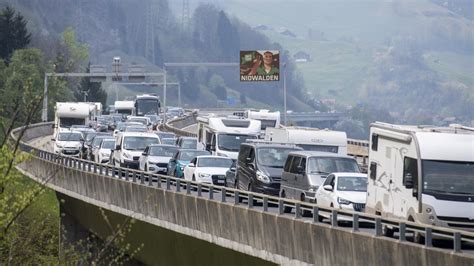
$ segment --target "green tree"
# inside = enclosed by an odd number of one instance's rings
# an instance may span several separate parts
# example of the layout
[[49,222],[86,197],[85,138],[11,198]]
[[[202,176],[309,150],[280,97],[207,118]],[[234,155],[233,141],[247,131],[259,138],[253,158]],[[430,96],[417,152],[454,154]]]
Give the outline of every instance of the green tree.
[[[85,77],[83,78],[82,78],[78,89],[74,92],[74,94],[76,101],[83,101],[85,96],[86,101],[97,102],[101,102],[104,107],[106,105],[107,95],[106,91],[102,89],[101,83],[97,82],[91,82],[91,79],[89,77]],[[88,73],[90,73],[90,64],[89,64],[86,71]]]
[[8,63],[12,54],[15,50],[25,48],[29,43],[31,38],[31,34],[27,30],[27,22],[24,18],[20,13],[15,13],[13,9],[7,6],[1,11],[0,16],[0,58],[4,59]]
[[240,42],[238,33],[236,29],[231,23],[224,11],[220,11],[217,24],[217,35],[219,47],[221,51],[222,56],[221,60],[231,60],[239,57],[239,54]]

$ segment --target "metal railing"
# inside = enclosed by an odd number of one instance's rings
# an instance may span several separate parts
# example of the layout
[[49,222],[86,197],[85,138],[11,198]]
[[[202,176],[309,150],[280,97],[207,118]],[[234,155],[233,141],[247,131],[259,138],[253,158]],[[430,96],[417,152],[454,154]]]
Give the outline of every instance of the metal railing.
[[[388,226],[398,231],[398,240],[402,242],[407,241],[407,235],[420,234],[425,238],[423,245],[428,248],[433,246],[433,238],[446,239],[452,241],[452,250],[455,254],[463,251],[463,241],[474,246],[474,233],[461,230],[455,230],[448,228],[419,224],[403,220],[383,218],[379,216],[359,212],[322,207],[311,203],[270,196],[263,194],[210,184],[191,181],[164,175],[156,174],[104,164],[97,163],[77,158],[60,155],[33,147],[22,140],[20,148],[26,152],[30,152],[39,159],[67,168],[116,178],[126,182],[132,182],[140,185],[178,192],[227,203],[261,209],[265,212],[276,211],[277,215],[299,219],[308,219],[314,223],[321,223],[320,217],[329,218],[331,227],[339,227],[339,218],[352,222],[353,232],[360,231],[360,224],[364,223],[374,228],[372,234],[376,237],[383,237],[383,227]],[[50,125],[49,123],[30,125],[29,130]],[[22,128],[18,128],[10,134],[14,140]],[[294,209],[294,213],[287,213],[289,208]],[[34,133],[29,135],[38,137]]]

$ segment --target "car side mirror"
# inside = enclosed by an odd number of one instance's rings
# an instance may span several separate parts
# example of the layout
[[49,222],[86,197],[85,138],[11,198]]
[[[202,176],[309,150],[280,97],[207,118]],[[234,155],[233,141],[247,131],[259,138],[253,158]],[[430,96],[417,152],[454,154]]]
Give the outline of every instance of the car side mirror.
[[142,155],[145,156],[148,154],[145,152],[143,152]]
[[57,140],[53,139],[55,138],[51,138],[51,142],[52,140],[53,142]]
[[120,145],[116,145],[115,150],[121,150],[121,146]]
[[323,188],[324,190],[329,191],[333,191],[333,187],[330,185],[324,185]]
[[253,162],[252,158],[248,157],[246,159],[246,163],[249,164]]
[[193,163],[191,163],[187,166],[190,167],[195,167],[195,164]]
[[411,173],[406,173],[404,179],[404,186],[408,189],[412,189],[413,187],[413,177]]
[[235,172],[236,171],[236,167],[235,166],[231,166],[233,167],[230,167],[230,170]]

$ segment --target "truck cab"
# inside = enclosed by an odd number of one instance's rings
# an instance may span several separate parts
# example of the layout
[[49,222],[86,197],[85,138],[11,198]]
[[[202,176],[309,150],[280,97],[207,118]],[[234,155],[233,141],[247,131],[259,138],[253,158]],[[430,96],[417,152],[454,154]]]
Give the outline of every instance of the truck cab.
[[214,155],[228,157],[236,161],[240,147],[240,144],[249,139],[257,139],[260,133],[261,127],[261,121],[241,118],[221,117],[209,117],[198,117],[198,149],[202,149],[207,150]]

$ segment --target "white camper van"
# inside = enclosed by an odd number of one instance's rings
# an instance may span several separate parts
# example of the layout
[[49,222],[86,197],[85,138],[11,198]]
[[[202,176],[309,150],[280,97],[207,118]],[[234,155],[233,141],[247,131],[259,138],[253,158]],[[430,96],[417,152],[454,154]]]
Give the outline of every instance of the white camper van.
[[244,142],[248,139],[256,139],[260,133],[261,127],[261,122],[257,120],[246,119],[242,118],[222,117],[215,117],[211,115],[207,117],[198,117],[198,149],[204,149],[210,151],[213,155],[224,156],[236,160],[240,148],[240,144]]
[[345,132],[339,131],[334,131],[326,129],[322,129],[301,127],[286,127],[282,128],[266,128],[265,136],[265,140],[275,142],[295,144],[305,150],[316,151],[330,152],[342,155],[347,155],[347,136]]
[[57,102],[55,108],[54,136],[56,136],[59,131],[69,129],[73,125],[89,125],[89,123],[92,118],[91,108],[89,103],[75,102]]
[[268,127],[275,128],[279,128],[280,126],[280,113],[279,111],[273,112],[268,111],[270,110],[258,110],[260,111],[252,110],[249,110],[245,111],[244,116],[249,119],[252,119],[261,121],[261,127],[262,133],[265,133],[265,129]]
[[[383,217],[394,217],[420,223],[474,231],[474,129],[455,125],[449,127],[403,126],[377,122],[370,125],[369,166],[366,212],[379,215]],[[385,234],[389,235],[393,234],[393,229],[384,227]]]
[[133,101],[115,101],[114,105],[116,113],[121,114],[126,116],[135,114],[135,102]]

